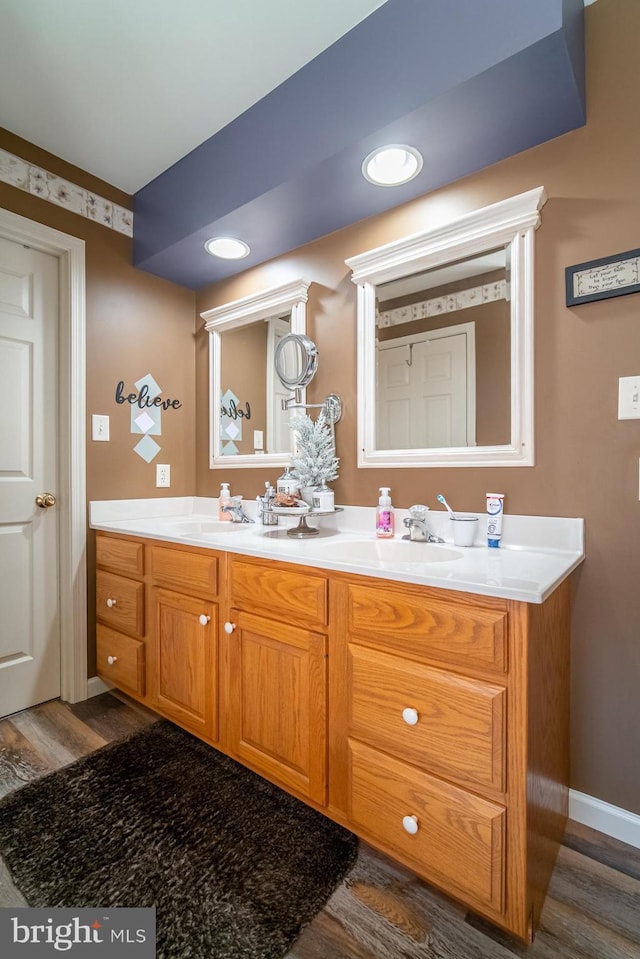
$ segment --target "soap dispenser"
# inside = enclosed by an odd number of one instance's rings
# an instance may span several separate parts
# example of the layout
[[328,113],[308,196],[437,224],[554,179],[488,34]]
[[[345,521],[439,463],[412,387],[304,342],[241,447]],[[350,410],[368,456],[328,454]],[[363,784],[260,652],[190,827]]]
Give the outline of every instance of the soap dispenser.
[[376,534],[377,538],[393,538],[395,533],[394,512],[390,496],[390,488],[383,487],[379,489],[380,495],[376,512]]
[[231,517],[230,513],[223,510],[223,507],[229,505],[231,501],[230,489],[229,488],[229,483],[223,483],[222,482],[218,500],[218,519],[222,521],[230,521]]

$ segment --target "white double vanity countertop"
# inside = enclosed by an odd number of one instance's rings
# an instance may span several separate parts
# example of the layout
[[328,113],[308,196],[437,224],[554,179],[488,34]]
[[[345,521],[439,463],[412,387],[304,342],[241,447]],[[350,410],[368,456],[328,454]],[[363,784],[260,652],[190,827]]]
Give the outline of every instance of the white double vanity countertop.
[[[264,526],[257,520],[253,525],[218,521],[217,499],[198,497],[170,497],[132,500],[90,502],[90,526],[95,529],[213,549],[358,574],[539,604],[584,560],[584,519],[572,518],[504,515],[501,548],[486,547],[486,519],[483,514],[464,513],[479,516],[476,545],[466,548],[454,546],[448,513],[430,510],[427,522],[432,533],[444,539],[444,544],[419,543],[402,539],[407,531],[402,522],[409,511],[396,509],[396,535],[392,540],[375,538],[375,509],[366,507],[346,507],[332,514],[307,514],[308,525],[319,528],[319,534],[302,539],[287,536],[287,529],[297,525],[298,516],[279,516],[279,526]],[[256,518],[256,502],[244,501],[243,506],[249,515]]]

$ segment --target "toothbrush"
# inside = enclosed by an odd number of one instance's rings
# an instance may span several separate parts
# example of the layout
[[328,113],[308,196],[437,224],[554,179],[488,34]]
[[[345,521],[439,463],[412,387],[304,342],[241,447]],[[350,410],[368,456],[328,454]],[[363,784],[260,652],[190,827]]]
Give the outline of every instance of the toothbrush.
[[456,515],[447,502],[443,495],[439,493],[436,498],[438,502],[445,506],[449,514],[452,519],[457,519]]

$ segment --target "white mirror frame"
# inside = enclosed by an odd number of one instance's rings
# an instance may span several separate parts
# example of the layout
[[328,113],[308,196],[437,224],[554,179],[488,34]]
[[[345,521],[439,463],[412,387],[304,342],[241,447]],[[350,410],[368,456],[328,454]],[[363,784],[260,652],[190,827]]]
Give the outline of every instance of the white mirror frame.
[[[306,306],[310,282],[299,279],[260,292],[206,311],[200,314],[209,335],[209,395],[210,449],[209,468],[224,466],[231,468],[243,467],[248,468],[290,465],[290,454],[293,450],[293,436],[291,451],[279,453],[247,454],[232,456],[221,455],[220,415],[214,415],[214,408],[219,411],[221,390],[220,337],[223,332],[257,322],[286,311],[291,313],[290,332],[304,334],[306,330]],[[272,384],[275,377],[267,378]]]
[[[534,466],[534,233],[540,222],[540,211],[547,199],[544,188],[540,187],[460,217],[441,226],[385,245],[345,260],[357,287],[358,365],[358,467],[469,467]],[[509,445],[404,450],[400,449],[376,450],[375,401],[376,383],[376,285],[482,253],[510,243],[511,288],[511,432]]]

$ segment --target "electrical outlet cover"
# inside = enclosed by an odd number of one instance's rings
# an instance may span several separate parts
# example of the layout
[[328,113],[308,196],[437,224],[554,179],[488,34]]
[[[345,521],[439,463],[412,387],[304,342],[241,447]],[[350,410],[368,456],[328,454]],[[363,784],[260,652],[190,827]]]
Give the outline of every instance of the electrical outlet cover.
[[170,464],[156,464],[156,488],[165,487],[170,487]]

